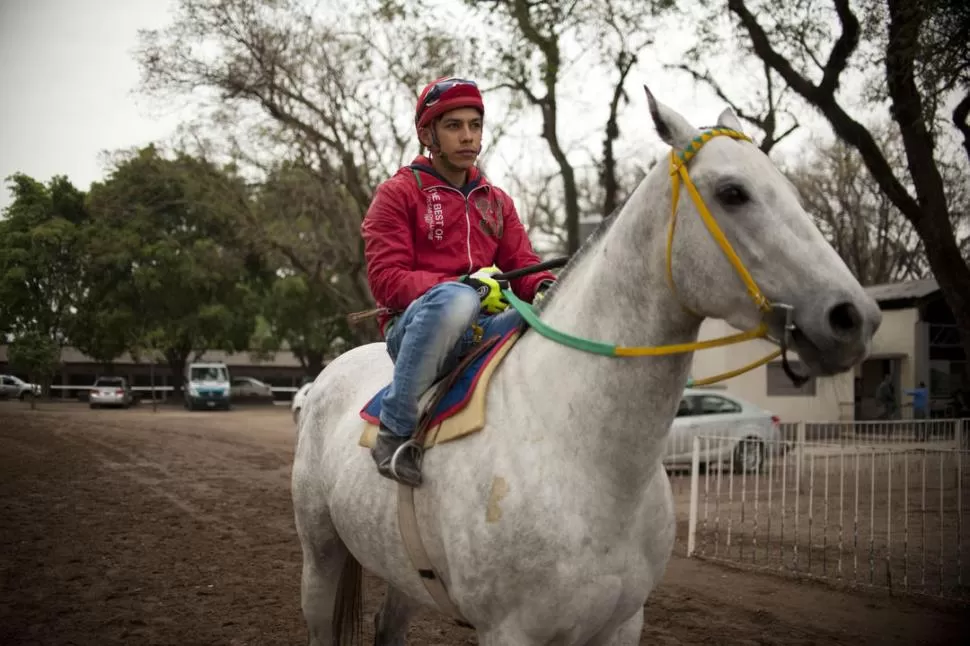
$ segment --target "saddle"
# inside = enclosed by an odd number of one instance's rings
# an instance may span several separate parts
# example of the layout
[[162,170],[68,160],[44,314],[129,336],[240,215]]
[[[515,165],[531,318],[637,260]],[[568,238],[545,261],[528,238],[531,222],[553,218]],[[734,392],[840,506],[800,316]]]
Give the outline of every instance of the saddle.
[[[517,324],[512,329],[498,331],[485,338],[450,372],[437,381],[421,400],[419,422],[411,439],[427,450],[438,444],[458,439],[481,430],[485,424],[485,406],[488,387],[492,376],[504,357],[521,335],[521,326]],[[375,443],[380,423],[380,402],[389,385],[376,393],[360,411],[360,416],[365,423],[357,444],[371,449]]]

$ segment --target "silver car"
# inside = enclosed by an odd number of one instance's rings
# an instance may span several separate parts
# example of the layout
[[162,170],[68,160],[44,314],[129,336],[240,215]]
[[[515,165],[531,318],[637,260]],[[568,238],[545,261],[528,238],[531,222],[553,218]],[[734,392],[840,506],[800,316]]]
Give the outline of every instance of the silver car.
[[255,378],[246,376],[233,377],[231,381],[230,393],[232,401],[259,401],[273,403],[274,397],[271,386]]
[[28,396],[38,396],[42,393],[39,385],[28,383],[13,375],[0,375],[0,398],[13,398],[24,399]]
[[[783,449],[779,418],[771,413],[724,391],[700,389],[685,389],[668,438],[663,461],[666,468],[689,468],[691,464],[694,437],[700,437],[700,464],[706,466],[712,463],[729,465],[737,472],[758,473],[762,468],[767,457]],[[709,440],[703,438],[718,438]]]
[[132,394],[125,378],[121,377],[100,377],[96,381],[91,390],[89,396],[89,404],[92,409],[102,406],[119,406],[127,409],[132,403]]

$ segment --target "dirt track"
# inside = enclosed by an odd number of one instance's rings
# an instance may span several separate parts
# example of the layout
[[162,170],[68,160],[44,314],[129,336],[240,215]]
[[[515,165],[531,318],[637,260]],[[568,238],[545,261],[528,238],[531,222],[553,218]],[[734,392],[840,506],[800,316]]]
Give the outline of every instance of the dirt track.
[[[288,496],[293,427],[286,408],[241,409],[228,413],[189,413],[178,410],[91,411],[75,404],[43,404],[36,412],[18,401],[0,405],[0,644],[86,645],[131,644],[304,644],[306,638],[299,607],[300,556]],[[968,609],[948,608],[930,602],[833,591],[821,585],[743,572],[675,556],[662,583],[649,600],[642,644],[970,644]],[[475,644],[473,633],[425,612],[411,627],[410,644]],[[376,610],[382,592],[378,581],[368,580],[366,617]]]

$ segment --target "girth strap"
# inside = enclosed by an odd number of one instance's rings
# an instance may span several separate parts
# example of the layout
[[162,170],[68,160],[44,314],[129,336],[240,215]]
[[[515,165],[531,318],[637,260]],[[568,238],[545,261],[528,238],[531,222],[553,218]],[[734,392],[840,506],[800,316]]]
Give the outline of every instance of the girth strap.
[[459,620],[464,620],[460,612],[451,599],[443,583],[437,574],[423,546],[417,521],[414,503],[414,488],[399,483],[398,488],[398,516],[400,531],[404,544],[412,564],[417,570],[428,592],[440,610]]
[[[414,504],[414,488],[403,484],[398,484],[398,521],[403,542],[412,564],[418,572],[428,592],[440,610],[460,621],[467,623],[459,610],[452,601],[440,577],[435,570],[422,542]],[[458,366],[444,378],[433,398],[428,403],[412,438],[423,455],[423,445],[435,409],[437,405],[469,364],[488,351],[499,341],[499,337],[493,337],[475,346],[474,350],[464,357]]]

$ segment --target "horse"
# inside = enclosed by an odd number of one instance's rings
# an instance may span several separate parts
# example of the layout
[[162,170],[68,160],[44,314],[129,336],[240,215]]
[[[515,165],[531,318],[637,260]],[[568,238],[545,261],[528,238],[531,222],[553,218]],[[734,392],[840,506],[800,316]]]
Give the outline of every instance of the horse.
[[[657,163],[617,212],[601,224],[569,262],[537,310],[539,321],[575,337],[682,350],[648,356],[610,356],[586,352],[527,329],[505,356],[489,382],[484,429],[426,452],[423,459],[424,484],[414,491],[414,510],[426,551],[460,619],[475,629],[480,646],[626,646],[639,643],[646,600],[664,574],[675,538],[675,516],[669,480],[661,463],[663,448],[688,375],[702,320],[719,317],[740,330],[761,328],[776,344],[786,340],[811,375],[826,376],[850,370],[866,357],[882,314],[801,206],[795,188],[749,138],[730,108],[722,111],[713,130],[700,131],[644,87],[656,134],[671,149],[670,170]],[[393,375],[383,342],[354,347],[331,362],[314,381],[298,431],[291,480],[295,522],[303,554],[301,604],[311,646],[351,643],[360,638],[362,567],[388,583],[382,607],[375,619],[375,644],[403,646],[411,614],[421,606],[440,609],[411,560],[400,535],[397,484],[379,475],[366,448],[360,447],[361,408]],[[786,326],[765,304],[783,304],[791,317]]]

